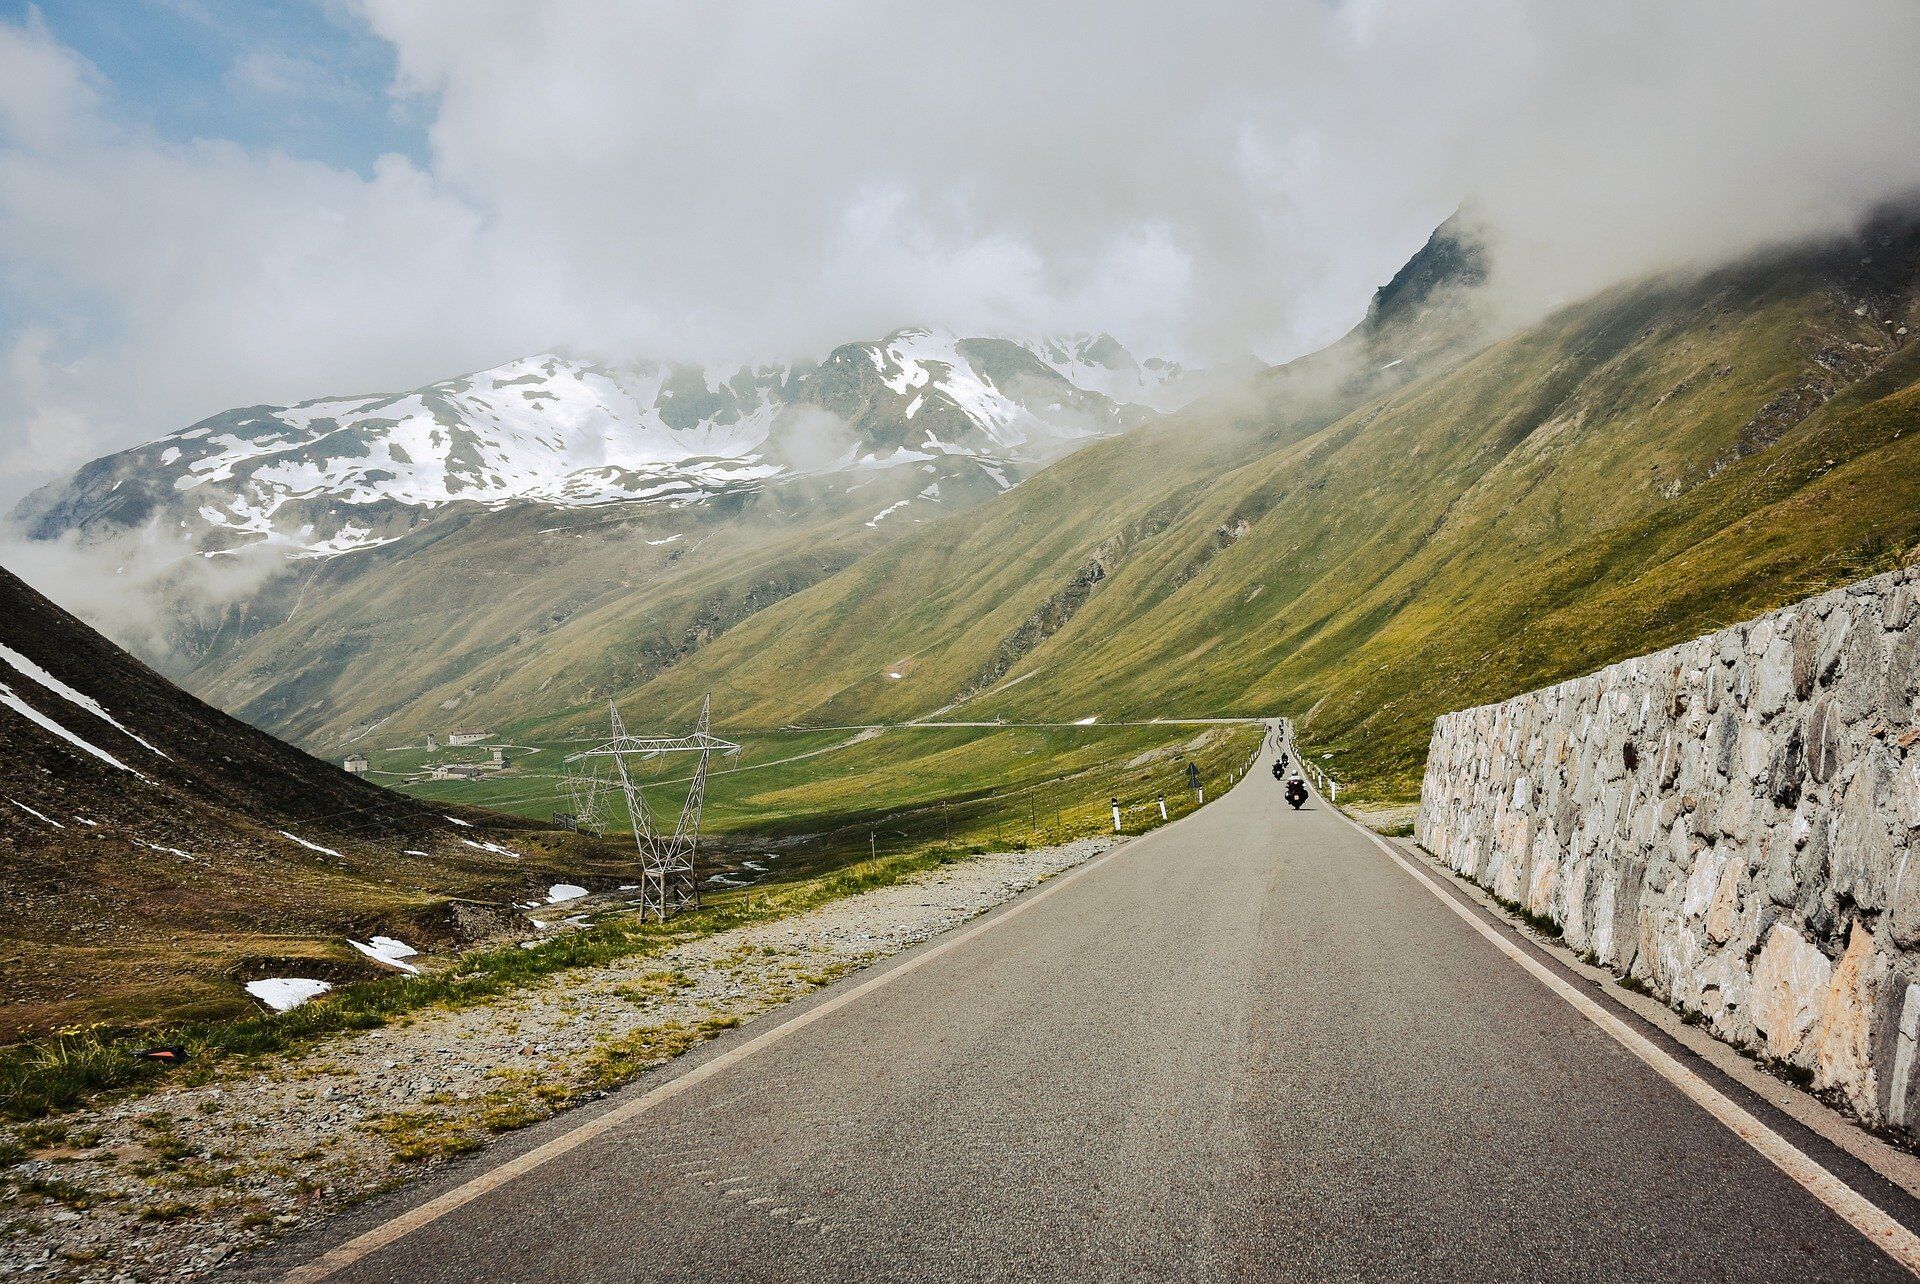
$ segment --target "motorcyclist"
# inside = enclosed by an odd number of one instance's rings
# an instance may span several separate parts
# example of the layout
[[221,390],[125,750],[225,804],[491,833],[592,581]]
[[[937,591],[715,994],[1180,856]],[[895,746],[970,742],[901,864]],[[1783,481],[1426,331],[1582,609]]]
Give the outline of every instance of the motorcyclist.
[[1308,796],[1308,791],[1304,779],[1297,773],[1288,778],[1285,791],[1286,799],[1293,808],[1297,810],[1302,807]]

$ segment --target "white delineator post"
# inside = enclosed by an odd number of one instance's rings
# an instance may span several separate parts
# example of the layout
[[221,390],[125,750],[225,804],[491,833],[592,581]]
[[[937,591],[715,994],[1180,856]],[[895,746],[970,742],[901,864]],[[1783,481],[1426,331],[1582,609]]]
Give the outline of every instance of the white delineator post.
[[1117,797],[1111,799],[1112,814],[1114,830],[1117,833],[1121,831],[1122,825],[1120,806]]
[[1164,793],[1160,793],[1157,798],[1160,817],[1164,822],[1168,817]]

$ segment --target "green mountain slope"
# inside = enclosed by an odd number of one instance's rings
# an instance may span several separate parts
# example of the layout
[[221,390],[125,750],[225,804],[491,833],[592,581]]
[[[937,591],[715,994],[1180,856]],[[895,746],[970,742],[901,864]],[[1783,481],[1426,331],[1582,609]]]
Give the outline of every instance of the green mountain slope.
[[569,510],[527,505],[462,513],[395,544],[345,558],[317,561],[253,608],[283,618],[216,646],[181,681],[204,698],[264,728],[322,752],[405,741],[459,722],[510,726],[565,703],[602,709],[605,696],[645,680],[749,615],[845,567],[891,538],[931,506],[879,514],[936,486],[939,506],[971,505],[997,492],[977,468],[929,462],[878,470],[854,488],[815,488],[801,480],[686,507],[640,504]]
[[1409,797],[1434,713],[1547,683],[1889,565],[1920,537],[1920,473],[1909,454],[1916,417],[1914,330],[1920,237],[1889,225],[1856,241],[1767,255],[1702,277],[1639,282],[1565,309],[1462,362],[1386,390],[1324,423],[1327,354],[1274,373],[1250,401],[1210,405],[1071,457],[988,505],[923,528],[744,624],[632,692],[633,701],[671,716],[710,688],[732,717],[763,725],[906,717],[957,704],[963,715],[1056,718],[1291,712],[1365,796]]

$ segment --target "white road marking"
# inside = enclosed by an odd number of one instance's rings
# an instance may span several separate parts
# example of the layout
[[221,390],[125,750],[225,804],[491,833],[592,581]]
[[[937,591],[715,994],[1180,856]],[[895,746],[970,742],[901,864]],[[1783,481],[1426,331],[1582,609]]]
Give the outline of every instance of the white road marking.
[[[993,917],[977,923],[916,956],[774,1026],[758,1036],[655,1087],[635,1098],[471,1179],[285,1273],[284,1284],[311,1284],[328,1278],[486,1194],[537,1169],[714,1076],[873,991],[916,970],[1027,911],[1134,846],[1132,842],[1118,846],[1053,879]],[[814,1220],[802,1217],[796,1225]]]
[[1843,1219],[1908,1272],[1920,1279],[1920,1238],[1791,1143],[1479,917],[1376,834],[1334,809],[1338,814],[1479,933],[1559,997],[1628,1050]]

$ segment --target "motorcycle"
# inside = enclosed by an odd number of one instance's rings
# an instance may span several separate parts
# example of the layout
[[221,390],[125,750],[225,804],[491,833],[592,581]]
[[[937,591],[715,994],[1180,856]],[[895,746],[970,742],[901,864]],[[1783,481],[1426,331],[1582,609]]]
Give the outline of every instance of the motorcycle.
[[1288,781],[1285,793],[1286,799],[1293,809],[1297,810],[1302,807],[1307,798],[1308,792],[1303,779],[1295,777]]

